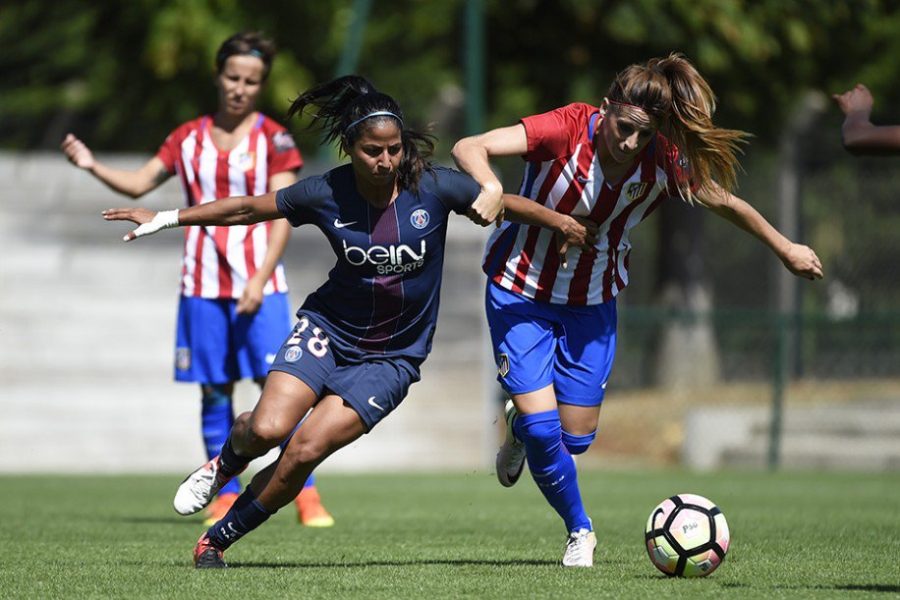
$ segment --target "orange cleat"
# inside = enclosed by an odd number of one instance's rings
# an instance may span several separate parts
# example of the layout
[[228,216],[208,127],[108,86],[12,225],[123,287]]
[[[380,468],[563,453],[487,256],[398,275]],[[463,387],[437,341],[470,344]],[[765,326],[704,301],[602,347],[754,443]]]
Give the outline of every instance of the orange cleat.
[[213,546],[206,532],[204,532],[198,540],[193,552],[193,556],[195,568],[199,569],[218,568],[226,568],[227,566],[223,557],[223,551]]
[[224,517],[231,508],[239,496],[237,493],[226,493],[216,496],[207,509],[204,516],[204,526],[209,527],[213,525]]
[[308,527],[330,527],[334,525],[334,519],[322,505],[320,496],[315,486],[310,486],[302,489],[294,501],[297,509],[298,519],[301,524]]

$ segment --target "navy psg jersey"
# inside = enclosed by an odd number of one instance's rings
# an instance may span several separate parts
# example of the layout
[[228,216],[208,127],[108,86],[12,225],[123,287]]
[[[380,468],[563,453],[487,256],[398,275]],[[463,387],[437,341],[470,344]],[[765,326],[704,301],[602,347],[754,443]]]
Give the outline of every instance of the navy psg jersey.
[[312,312],[319,316],[329,337],[352,357],[362,358],[374,355],[409,358],[420,363],[430,352],[438,311],[448,215],[452,211],[463,215],[481,190],[471,177],[450,169],[437,167],[421,175],[418,194],[403,190],[385,210],[373,207],[357,192],[352,167],[349,163],[319,176],[307,178],[277,192],[277,208],[292,225],[313,224],[324,232],[337,258],[326,282],[306,299],[299,312]]

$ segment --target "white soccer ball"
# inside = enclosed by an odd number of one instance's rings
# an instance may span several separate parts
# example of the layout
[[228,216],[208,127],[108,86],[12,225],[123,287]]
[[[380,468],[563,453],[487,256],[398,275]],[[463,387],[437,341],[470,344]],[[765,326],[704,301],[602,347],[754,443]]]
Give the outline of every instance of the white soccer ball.
[[708,499],[694,494],[679,494],[663,500],[650,514],[645,530],[646,547],[651,562],[667,576],[698,577],[709,575],[721,564],[728,550],[730,539],[728,525],[720,509]]

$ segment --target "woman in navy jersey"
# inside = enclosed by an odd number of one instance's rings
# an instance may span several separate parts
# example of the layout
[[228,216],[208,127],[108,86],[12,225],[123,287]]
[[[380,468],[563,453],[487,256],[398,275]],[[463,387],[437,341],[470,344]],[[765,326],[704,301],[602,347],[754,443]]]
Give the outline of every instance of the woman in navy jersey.
[[[234,422],[232,399],[235,381],[250,377],[262,386],[275,351],[291,328],[290,305],[281,257],[290,234],[290,225],[283,219],[271,223],[230,228],[192,227],[186,229],[174,364],[176,381],[201,384],[201,425],[208,459],[217,456]],[[138,199],[175,175],[180,178],[189,207],[242,193],[257,195],[293,184],[303,162],[291,136],[282,125],[256,111],[255,106],[276,54],[273,42],[255,33],[238,33],[225,40],[216,54],[218,106],[215,114],[201,116],[179,126],[167,138],[156,155],[136,172],[111,168],[96,160],[86,144],[69,133],[60,147],[72,163],[88,172],[116,191]],[[299,522],[309,526],[331,526],[334,520],[322,505],[312,476],[296,500]],[[223,488],[205,513],[208,525],[223,517],[239,495],[240,487],[236,479]]]
[[[318,86],[300,95],[292,104],[290,116],[315,106],[314,121],[325,131],[325,143],[338,143],[351,162],[278,191],[255,197],[238,197],[184,210],[155,213],[144,209],[112,209],[104,213],[107,220],[128,220],[141,224],[126,240],[174,226],[251,224],[284,217],[293,225],[312,224],[324,233],[337,257],[325,283],[308,297],[297,312],[298,322],[278,352],[255,409],[238,417],[220,455],[195,471],[181,485],[173,502],[181,515],[200,511],[215,493],[250,462],[278,444],[307,415],[277,461],[257,474],[231,510],[199,539],[193,554],[197,568],[224,567],[223,551],[287,503],[317,464],[369,431],[401,403],[411,384],[419,380],[420,367],[429,352],[436,325],[447,223],[450,213],[467,214],[475,223],[490,224],[498,215],[500,203],[482,207],[476,204],[480,188],[468,175],[430,165],[431,139],[406,127],[398,103],[362,78],[350,75]],[[559,235],[560,246],[593,244],[592,228],[523,199],[509,198],[505,211],[511,217],[551,228]]]
[[686,58],[675,54],[626,68],[616,78],[600,106],[578,103],[522,119],[520,123],[458,141],[452,153],[458,165],[481,185],[487,203],[503,192],[489,164],[490,156],[521,155],[527,163],[520,194],[560,213],[588,218],[599,228],[596,245],[587,249],[571,248],[565,261],[555,251],[546,230],[507,222],[493,233],[486,247],[483,268],[487,275],[486,308],[501,385],[511,398],[506,407],[507,437],[497,456],[497,476],[504,487],[515,484],[527,460],[534,481],[564,522],[567,535],[563,566],[592,567],[596,539],[579,491],[573,455],[585,452],[593,441],[616,344],[616,296],[628,282],[629,231],[670,197],[700,204],[764,242],[793,274],[811,279],[823,277],[819,259],[811,249],[786,239],[746,202],[731,194],[738,165],[736,151],[746,134],[713,126],[714,95],[706,82]]

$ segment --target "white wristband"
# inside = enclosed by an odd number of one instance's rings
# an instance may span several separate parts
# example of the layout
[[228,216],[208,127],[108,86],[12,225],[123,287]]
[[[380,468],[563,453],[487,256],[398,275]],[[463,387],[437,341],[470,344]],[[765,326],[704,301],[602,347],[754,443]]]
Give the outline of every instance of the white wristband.
[[159,211],[152,220],[137,227],[133,232],[133,239],[141,237],[155,233],[163,229],[173,228],[179,226],[178,209],[164,211]]

